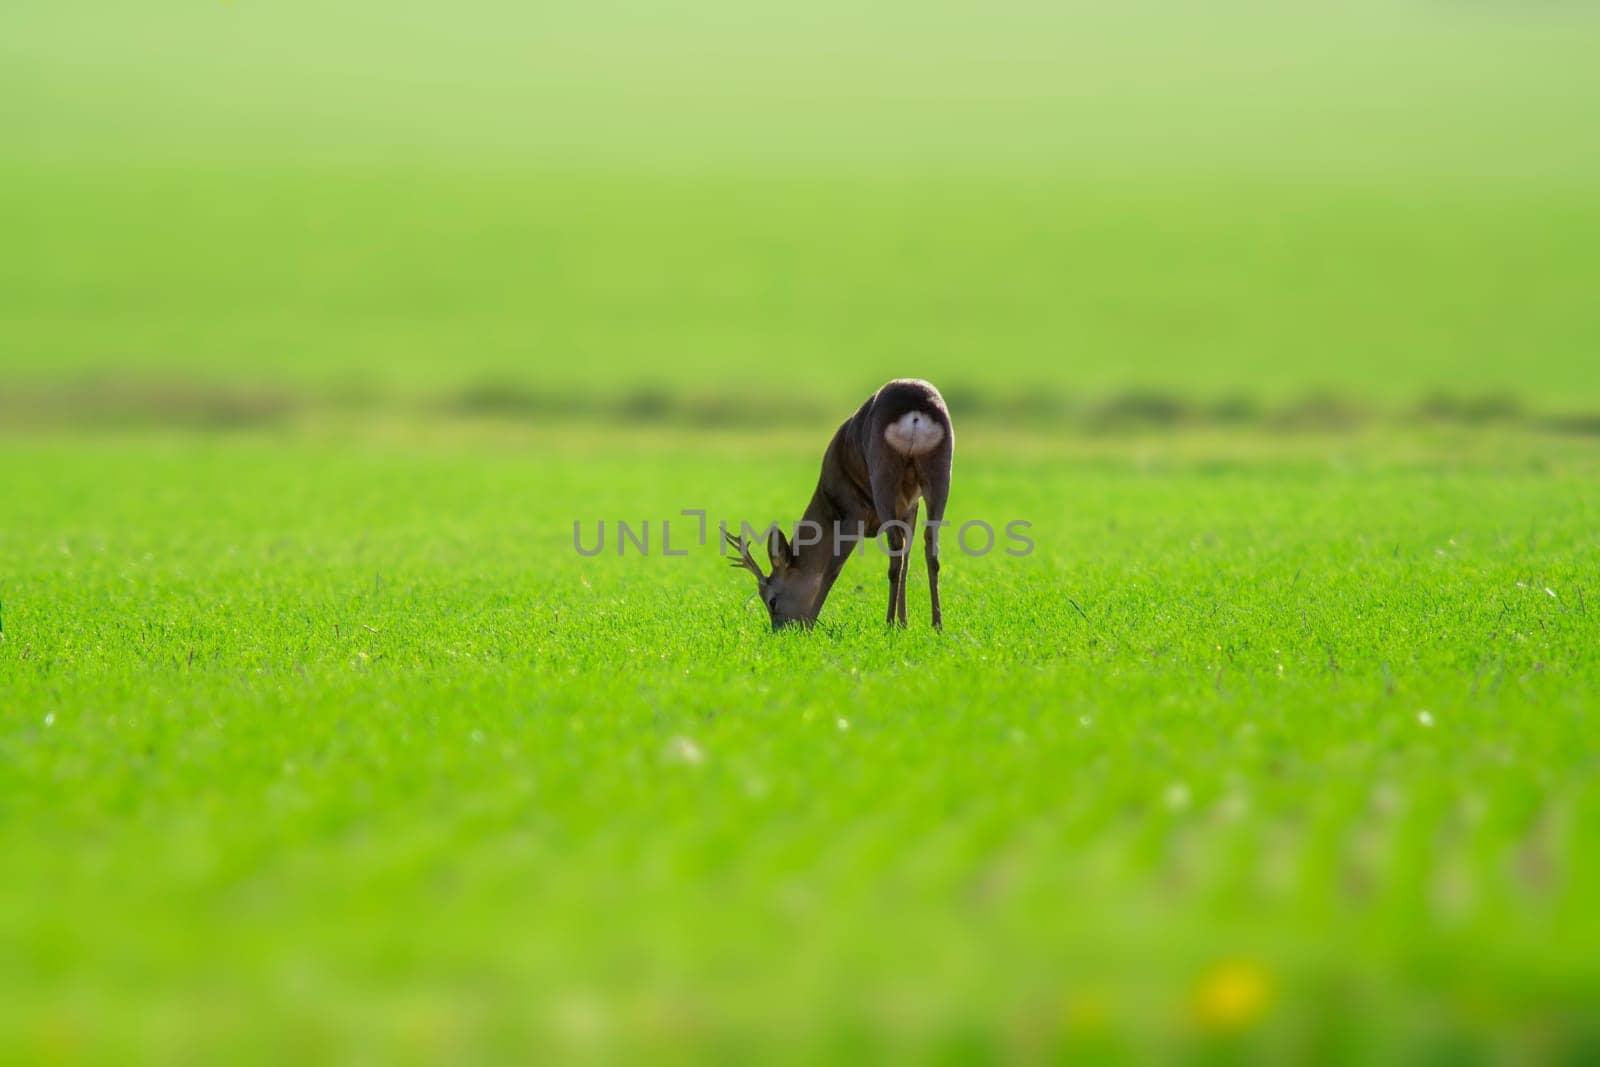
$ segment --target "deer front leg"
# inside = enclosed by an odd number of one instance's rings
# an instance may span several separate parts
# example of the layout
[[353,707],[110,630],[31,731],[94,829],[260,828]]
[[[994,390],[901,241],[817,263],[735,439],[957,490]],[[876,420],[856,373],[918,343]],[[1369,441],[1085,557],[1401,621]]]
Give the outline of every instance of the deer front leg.
[[890,554],[889,571],[890,594],[885,621],[892,626],[898,617],[901,624],[905,624],[904,591],[904,575],[912,529],[899,514],[900,504],[898,497],[910,469],[905,459],[885,449],[869,460],[874,514],[881,524],[878,530],[886,534]]
[[901,569],[897,597],[897,614],[899,624],[903,627],[907,625],[907,590],[909,575],[909,560],[919,508],[917,504],[913,504],[903,519],[906,525],[901,553]]
[[901,626],[906,624],[904,597],[904,581],[908,552],[908,535],[898,521],[884,524],[890,553],[888,573],[889,585],[889,596],[886,623],[892,626],[896,621],[897,614]]

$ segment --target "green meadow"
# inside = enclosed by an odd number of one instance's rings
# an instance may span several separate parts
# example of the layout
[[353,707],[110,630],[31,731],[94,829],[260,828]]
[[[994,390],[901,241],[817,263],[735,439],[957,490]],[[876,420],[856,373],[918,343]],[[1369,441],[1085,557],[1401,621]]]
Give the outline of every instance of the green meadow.
[[[25,0],[0,39],[0,1056],[19,1061],[941,1061],[1584,1062],[1600,1052],[1600,753],[1595,718],[1600,682],[1600,74],[1600,23],[1580,7],[1416,4],[1063,7],[642,5],[160,4],[109,12]],[[967,553],[946,534],[943,632],[930,631],[921,553],[912,556],[907,630],[884,628],[887,559],[872,545],[849,563],[816,629],[772,634],[753,588],[683,509],[733,524],[798,518],[830,433],[885,378],[927,376],[949,399],[957,440],[950,520],[1030,523],[1031,554]],[[618,548],[617,522],[649,528],[649,552]]]
[[514,1056],[531,1045],[577,1054],[1032,1057],[1076,1049],[1165,1054],[1181,1049],[1413,1058],[1465,1049],[1576,1055],[1593,1040],[1600,868],[1588,847],[1600,827],[1594,744],[1596,459],[1592,448],[1511,446],[1511,455],[1388,458],[1396,445],[1346,443],[1339,459],[1262,455],[1211,444],[1192,456],[1025,453],[976,440],[961,459],[958,522],[1027,504],[1037,548],[1028,558],[948,556],[945,633],[926,629],[925,582],[913,570],[910,630],[885,632],[881,556],[853,561],[817,631],[771,635],[745,581],[681,528],[688,557],[578,556],[570,520],[675,514],[687,491],[713,515],[778,512],[806,486],[813,461],[762,441],[497,433],[485,439],[378,445],[261,439],[7,442],[6,706],[3,924],[8,1042],[28,1053],[338,1057]]

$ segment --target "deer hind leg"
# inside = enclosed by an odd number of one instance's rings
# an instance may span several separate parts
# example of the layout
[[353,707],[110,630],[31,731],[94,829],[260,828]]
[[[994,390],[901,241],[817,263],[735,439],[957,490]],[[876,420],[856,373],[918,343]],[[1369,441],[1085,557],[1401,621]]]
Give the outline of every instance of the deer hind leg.
[[949,457],[947,453],[935,461],[918,467],[928,511],[927,521],[924,528],[925,556],[929,582],[932,626],[936,629],[942,629],[942,618],[938,580],[940,568],[939,545],[939,532],[944,516],[949,487]]

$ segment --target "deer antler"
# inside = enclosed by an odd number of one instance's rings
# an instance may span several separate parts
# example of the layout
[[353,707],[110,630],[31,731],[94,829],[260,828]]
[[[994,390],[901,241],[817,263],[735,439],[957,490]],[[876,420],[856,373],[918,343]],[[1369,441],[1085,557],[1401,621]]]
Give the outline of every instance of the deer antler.
[[761,570],[751,555],[748,545],[742,537],[738,537],[724,529],[724,536],[728,544],[738,552],[740,558],[732,560],[730,565],[734,567],[748,570],[760,581],[765,581],[767,577]]

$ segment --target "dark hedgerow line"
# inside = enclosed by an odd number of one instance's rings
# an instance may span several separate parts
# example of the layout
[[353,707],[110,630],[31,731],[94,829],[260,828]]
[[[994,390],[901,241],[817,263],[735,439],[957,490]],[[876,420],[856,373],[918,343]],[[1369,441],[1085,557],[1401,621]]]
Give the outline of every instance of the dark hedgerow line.
[[[487,381],[421,394],[323,390],[155,379],[100,380],[11,386],[0,390],[0,428],[60,427],[94,429],[168,427],[201,431],[273,427],[310,415],[334,413],[389,413],[421,418],[615,422],[737,428],[815,425],[830,420],[848,405],[848,398],[758,391],[711,391],[649,385],[620,390],[549,389],[513,381]],[[1268,433],[1347,432],[1374,425],[1496,427],[1579,436],[1600,436],[1600,410],[1536,410],[1506,391],[1428,393],[1405,405],[1387,405],[1324,389],[1272,401],[1239,391],[1205,399],[1163,389],[1132,389],[1100,395],[1074,394],[1047,386],[996,388],[957,382],[943,390],[951,408],[968,421],[993,422],[1039,430],[1090,434],[1157,430],[1176,431],[1247,427]]]

